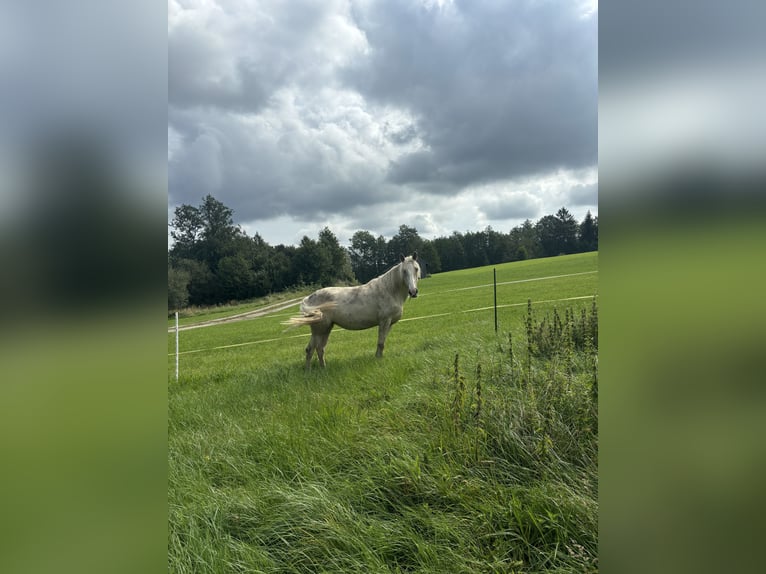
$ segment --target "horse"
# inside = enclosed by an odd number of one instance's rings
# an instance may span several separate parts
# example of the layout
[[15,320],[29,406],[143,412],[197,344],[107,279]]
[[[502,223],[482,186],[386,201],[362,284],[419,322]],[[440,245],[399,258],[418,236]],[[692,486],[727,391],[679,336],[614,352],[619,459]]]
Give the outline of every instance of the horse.
[[386,339],[393,324],[399,321],[403,312],[403,306],[408,297],[414,298],[418,296],[417,282],[420,278],[420,266],[417,261],[417,251],[411,256],[400,255],[400,262],[385,273],[360,286],[346,287],[328,287],[320,289],[304,298],[300,306],[301,314],[291,318],[282,324],[292,326],[310,325],[311,329],[311,337],[306,349],[306,370],[310,369],[312,356],[315,350],[321,367],[325,367],[324,352],[331,331],[334,325],[350,330],[364,330],[378,325],[378,338],[376,358],[382,357]]

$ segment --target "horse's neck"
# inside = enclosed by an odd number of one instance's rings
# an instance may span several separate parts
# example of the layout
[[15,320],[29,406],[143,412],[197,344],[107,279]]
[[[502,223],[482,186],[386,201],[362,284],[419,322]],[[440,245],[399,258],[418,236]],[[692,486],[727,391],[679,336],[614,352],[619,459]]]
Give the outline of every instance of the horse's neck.
[[397,264],[384,274],[372,280],[371,282],[377,282],[384,287],[385,290],[400,297],[403,302],[406,298],[407,294],[406,288],[403,284],[402,277],[401,264]]

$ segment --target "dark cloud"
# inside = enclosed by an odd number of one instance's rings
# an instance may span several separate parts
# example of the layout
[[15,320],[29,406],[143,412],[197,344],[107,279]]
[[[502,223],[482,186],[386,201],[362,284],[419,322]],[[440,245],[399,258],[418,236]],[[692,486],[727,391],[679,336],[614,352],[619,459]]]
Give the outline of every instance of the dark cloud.
[[568,197],[568,205],[579,206],[594,206],[598,204],[598,182],[585,184],[577,184],[570,189]]
[[356,12],[357,21],[371,46],[367,57],[345,70],[345,80],[373,101],[396,104],[414,112],[429,152],[416,151],[392,165],[391,180],[397,183],[435,181],[465,185],[565,168],[578,168],[595,164],[597,153],[597,19],[582,17],[581,10],[574,3],[484,2],[447,3],[442,9],[411,2],[378,2]]
[[528,193],[514,193],[510,194],[502,195],[493,194],[483,202],[479,206],[481,212],[490,220],[516,220],[533,219],[540,216],[540,201]]
[[[375,206],[380,229],[396,228],[402,220],[401,212],[433,218],[436,206],[429,199],[423,207],[412,200],[416,192],[452,199],[486,183],[591,167],[596,165],[597,93],[596,18],[567,3],[421,2],[271,2],[215,4],[184,7],[172,0],[169,9],[169,205],[196,204],[209,192],[235,210],[236,219],[252,222],[286,215],[296,222],[331,216],[353,218]],[[476,224],[466,221],[458,226],[471,229]]]
[[203,105],[256,111],[266,103],[269,93],[268,76],[263,73],[259,79],[255,68],[236,58],[219,40],[215,33],[200,26],[182,25],[168,32],[168,100],[171,105],[179,107]]
[[401,160],[391,161],[388,178],[391,182],[399,184],[411,182],[417,183],[430,181],[439,168],[433,152],[425,150],[420,150],[406,155]]

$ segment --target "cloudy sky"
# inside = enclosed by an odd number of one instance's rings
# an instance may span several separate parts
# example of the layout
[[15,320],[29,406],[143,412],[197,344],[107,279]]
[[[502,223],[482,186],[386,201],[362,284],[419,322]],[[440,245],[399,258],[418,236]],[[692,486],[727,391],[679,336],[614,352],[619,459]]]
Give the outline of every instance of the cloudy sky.
[[197,205],[209,193],[234,210],[235,220],[251,235],[258,231],[270,244],[297,244],[304,234],[313,237],[327,224],[345,245],[354,231],[364,229],[390,238],[402,223],[413,226],[426,238],[487,227],[506,231],[528,218],[535,220],[565,205],[580,220],[588,210],[598,213],[598,17],[596,1],[380,0],[170,0],[168,16],[168,150],[169,218],[178,204]]

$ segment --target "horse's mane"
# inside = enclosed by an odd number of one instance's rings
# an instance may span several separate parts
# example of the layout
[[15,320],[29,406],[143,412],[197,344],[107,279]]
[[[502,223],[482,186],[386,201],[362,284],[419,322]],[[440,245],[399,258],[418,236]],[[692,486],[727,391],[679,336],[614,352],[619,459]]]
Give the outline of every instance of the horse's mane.
[[403,262],[399,261],[383,273],[371,279],[367,284],[380,281],[383,282],[390,280],[396,270],[400,269]]

